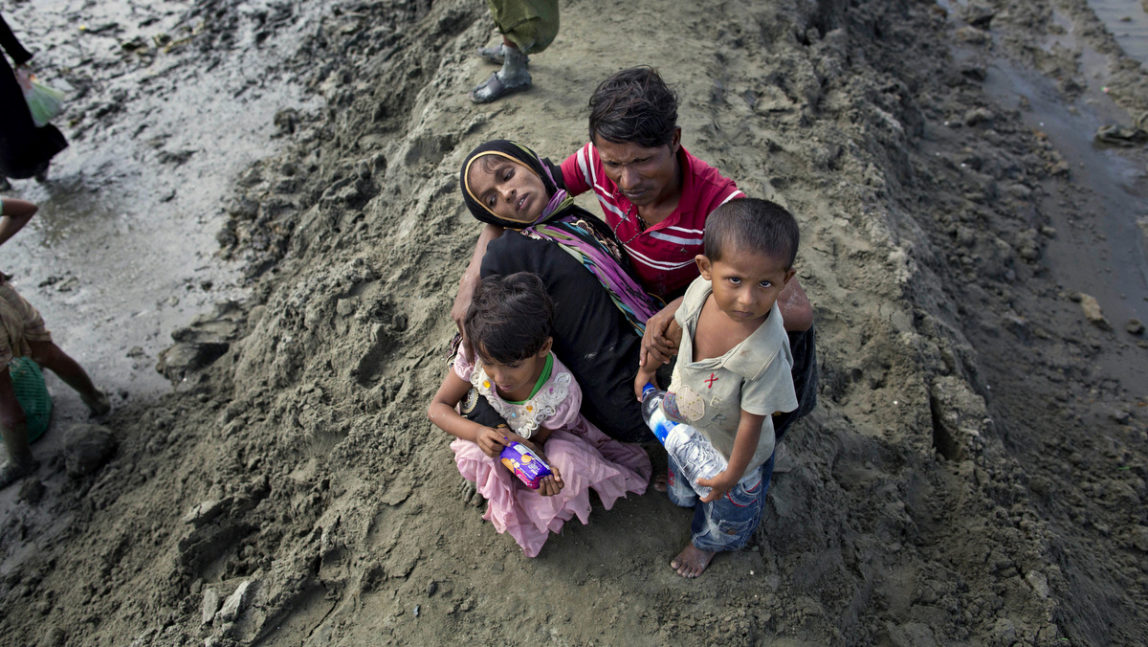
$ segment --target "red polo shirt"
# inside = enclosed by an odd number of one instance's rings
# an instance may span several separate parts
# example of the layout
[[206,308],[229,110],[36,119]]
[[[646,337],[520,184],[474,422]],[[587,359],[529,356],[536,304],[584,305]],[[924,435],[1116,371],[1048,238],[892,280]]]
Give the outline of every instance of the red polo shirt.
[[667,218],[644,231],[640,230],[636,208],[607,176],[597,150],[592,143],[588,143],[562,163],[561,168],[566,189],[573,196],[592,189],[599,201],[607,222],[628,254],[639,280],[648,291],[663,298],[671,298],[680,294],[699,273],[694,258],[703,251],[703,231],[708,216],[719,206],[732,199],[746,197],[732,181],[720,175],[717,170],[691,155],[682,147],[679,152],[679,160],[683,170],[683,184],[677,208]]

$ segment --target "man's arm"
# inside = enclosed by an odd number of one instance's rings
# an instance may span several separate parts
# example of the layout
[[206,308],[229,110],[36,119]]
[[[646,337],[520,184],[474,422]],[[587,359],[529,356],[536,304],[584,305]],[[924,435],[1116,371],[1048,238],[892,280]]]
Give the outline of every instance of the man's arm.
[[789,332],[799,332],[809,330],[813,323],[813,310],[807,296],[795,276],[786,285],[778,296],[777,304],[782,315],[785,329]]
[[560,166],[563,184],[566,191],[571,195],[577,196],[591,189],[593,184],[592,171],[595,162],[592,144],[588,143],[565,159]]
[[0,245],[2,245],[9,239],[23,228],[38,210],[37,205],[28,201],[10,198],[2,198],[2,211],[0,211]]

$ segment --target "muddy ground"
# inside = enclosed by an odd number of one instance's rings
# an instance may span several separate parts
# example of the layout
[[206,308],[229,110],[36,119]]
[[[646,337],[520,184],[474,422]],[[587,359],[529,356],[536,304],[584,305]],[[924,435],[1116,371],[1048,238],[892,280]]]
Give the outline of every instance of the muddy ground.
[[[306,99],[267,112],[268,153],[212,193],[223,218],[215,262],[237,268],[238,295],[174,334],[157,367],[174,385],[165,395],[123,398],[103,429],[74,425],[49,432],[63,440],[38,475],[5,492],[0,520],[0,630],[17,645],[320,645],[437,644],[456,636],[478,644],[1135,645],[1148,633],[1148,428],[1144,283],[1145,149],[1092,145],[1098,125],[1130,126],[1148,107],[1144,68],[1124,55],[1081,0],[938,3],[917,1],[701,3],[648,0],[625,6],[593,0],[563,2],[562,31],[551,49],[532,58],[533,90],[480,108],[463,93],[491,71],[471,53],[495,38],[483,4],[470,1],[255,4],[215,1],[161,5],[167,19],[130,25],[143,44],[99,71],[110,79],[162,65],[186,83],[234,72],[239,59],[266,66],[259,78],[300,89]],[[456,171],[464,152],[485,139],[511,136],[559,158],[585,141],[586,99],[596,82],[623,66],[654,64],[680,93],[684,144],[754,194],[788,204],[804,227],[799,274],[816,310],[821,368],[820,407],[791,432],[758,538],[748,549],[719,557],[696,582],[680,579],[666,564],[688,538],[688,514],[653,492],[595,512],[590,526],[570,525],[533,560],[485,524],[454,470],[446,436],[425,421],[424,408],[444,372],[453,292],[478,230],[457,196]],[[83,111],[71,130],[93,137],[124,127],[115,112]],[[177,48],[148,31],[171,33],[174,24],[191,26]],[[85,457],[72,450],[72,439],[104,441]],[[19,3],[8,16],[32,13],[32,3]],[[96,91],[84,106],[113,101]]]

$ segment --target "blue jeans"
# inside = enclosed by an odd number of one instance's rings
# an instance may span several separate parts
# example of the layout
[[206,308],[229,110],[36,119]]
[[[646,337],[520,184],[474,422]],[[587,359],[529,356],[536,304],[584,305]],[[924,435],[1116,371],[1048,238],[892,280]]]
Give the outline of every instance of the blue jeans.
[[709,503],[701,503],[697,494],[681,475],[672,458],[669,459],[669,476],[667,486],[667,494],[673,503],[682,507],[693,507],[695,511],[691,525],[691,541],[697,549],[713,552],[736,550],[746,546],[760,522],[774,466],[774,458],[772,454],[767,461],[757,468],[749,472],[722,498]]

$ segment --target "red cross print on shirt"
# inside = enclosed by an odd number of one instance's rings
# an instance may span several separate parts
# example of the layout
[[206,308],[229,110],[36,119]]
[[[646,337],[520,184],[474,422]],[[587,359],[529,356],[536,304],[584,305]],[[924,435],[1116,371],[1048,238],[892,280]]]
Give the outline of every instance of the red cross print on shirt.
[[714,373],[711,373],[710,377],[704,380],[707,384],[707,389],[712,389],[713,383],[719,380],[721,378],[716,377]]

